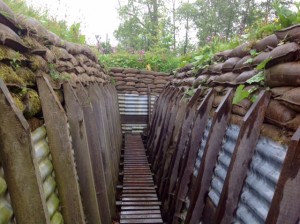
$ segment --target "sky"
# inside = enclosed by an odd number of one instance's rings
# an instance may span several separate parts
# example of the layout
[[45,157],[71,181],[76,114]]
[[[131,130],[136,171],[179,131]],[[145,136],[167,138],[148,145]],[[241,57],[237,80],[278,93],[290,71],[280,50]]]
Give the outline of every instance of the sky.
[[117,11],[118,4],[118,0],[83,0],[79,1],[73,0],[27,0],[28,4],[29,4],[39,9],[43,9],[47,8],[51,16],[55,16],[59,19],[63,19],[67,21],[69,25],[75,22],[81,22],[81,27],[82,33],[86,35],[88,44],[95,44],[96,40],[95,35],[100,35],[102,41],[106,41],[106,34],[113,46],[114,45],[118,44],[113,35],[113,31],[117,29],[120,22]]

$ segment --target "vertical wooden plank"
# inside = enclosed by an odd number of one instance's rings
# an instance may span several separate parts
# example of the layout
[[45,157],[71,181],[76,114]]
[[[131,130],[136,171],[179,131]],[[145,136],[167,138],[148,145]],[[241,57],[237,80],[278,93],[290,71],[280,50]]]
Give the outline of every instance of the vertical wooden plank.
[[2,80],[0,80],[0,124],[0,157],[4,170],[15,216],[17,223],[23,224],[32,223],[51,223],[46,205],[46,198],[44,197],[42,183],[41,179],[39,178],[37,161],[34,161],[32,155],[32,148],[29,125],[23,115],[16,106],[7,88]]
[[151,118],[151,90],[149,84],[147,87],[148,101],[148,129],[150,128]]
[[185,222],[186,224],[199,222],[201,217],[204,206],[205,201],[205,197],[209,188],[211,179],[213,174],[213,170],[217,160],[217,158],[226,129],[228,122],[230,118],[230,114],[232,105],[232,89],[229,89],[224,99],[215,112],[214,112],[211,129],[209,134],[207,143],[204,152],[196,181],[195,187],[192,191],[191,204],[190,204]]
[[224,184],[219,203],[216,211],[215,218],[216,223],[232,223],[235,210],[237,206],[239,197],[241,193],[244,182],[247,175],[247,171],[252,157],[254,153],[256,144],[259,137],[260,132],[260,128],[262,124],[269,100],[270,95],[266,91],[262,91],[259,95],[256,102],[252,105],[247,113],[243,119],[243,123],[241,127],[239,135],[232,157]]
[[62,206],[62,213],[66,223],[85,223],[79,188],[79,185],[77,181],[77,175],[75,167],[75,163],[71,145],[69,132],[66,114],[52,88],[48,80],[43,76],[41,76],[37,78],[37,83],[42,106],[43,114],[45,121],[49,143],[49,147],[51,152],[54,170],[55,170],[59,194]]
[[279,179],[277,186],[271,205],[266,221],[267,224],[271,224],[292,223],[299,223],[300,219],[300,202],[299,198],[300,192],[300,126],[291,139],[287,152],[286,156]]
[[64,83],[63,85],[65,102],[65,106],[67,114],[70,127],[70,133],[72,137],[72,142],[75,154],[75,158],[81,193],[83,200],[83,207],[86,218],[89,223],[101,223],[100,214],[99,212],[100,208],[97,201],[97,196],[95,187],[92,167],[87,137],[86,130],[85,122],[82,109],[78,98],[74,90],[69,83]]
[[213,99],[214,99],[213,89],[210,89],[203,101],[197,109],[197,115],[193,129],[191,133],[191,138],[189,147],[186,150],[186,155],[182,162],[183,164],[179,173],[179,177],[175,193],[175,197],[176,201],[175,202],[171,213],[174,217],[173,216],[174,223],[178,223],[177,215],[180,211],[182,207],[186,197],[188,190],[190,179],[193,173],[194,169],[194,165],[196,161],[198,150],[201,144],[201,138],[203,135],[211,108],[212,108]]
[[96,187],[97,199],[100,211],[101,223],[111,223],[111,217],[110,208],[107,190],[106,186],[106,182],[104,173],[102,157],[100,150],[101,146],[99,138],[99,131],[95,121],[94,115],[94,109],[91,103],[91,100],[86,90],[83,86],[79,84],[77,88],[76,92],[81,104],[83,110],[86,127],[86,131],[88,139],[88,142],[90,153],[93,170],[94,178]]
[[110,212],[112,217],[114,216],[115,208],[115,199],[114,201],[115,194],[115,190],[113,181],[114,177],[112,176],[114,172],[113,170],[114,168],[112,164],[111,151],[111,147],[109,143],[108,129],[107,116],[106,118],[105,104],[103,101],[103,95],[99,95],[99,86],[92,84],[88,88],[89,97],[94,110],[94,121],[99,129],[97,134],[99,138],[100,142],[100,148],[99,148],[102,158],[103,166],[105,177],[108,197],[110,204]]

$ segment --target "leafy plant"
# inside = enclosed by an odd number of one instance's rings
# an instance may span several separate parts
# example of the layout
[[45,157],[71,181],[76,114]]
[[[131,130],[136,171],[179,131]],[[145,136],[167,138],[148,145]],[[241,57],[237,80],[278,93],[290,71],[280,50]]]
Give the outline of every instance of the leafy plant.
[[196,91],[196,89],[192,87],[192,88],[187,89],[184,94],[185,97],[188,98],[192,97],[195,93]]
[[234,95],[233,102],[231,103],[236,104],[237,104],[241,102],[242,100],[247,99],[251,100],[253,103],[256,99],[256,96],[254,95],[252,96],[251,94],[257,90],[257,87],[252,87],[251,89],[247,90],[245,89],[245,85],[239,85]]
[[266,65],[267,65],[268,62],[272,60],[272,57],[270,57],[268,58],[263,61],[258,65],[257,65],[256,69],[259,70],[264,70]]
[[15,71],[20,67],[21,59],[20,61],[21,56],[19,52],[16,52],[16,54],[14,58],[12,58],[11,62],[10,60],[10,65],[13,69]]
[[260,71],[260,72],[251,78],[246,81],[246,83],[251,84],[256,83],[260,83],[264,82],[265,78],[265,76],[264,71]]

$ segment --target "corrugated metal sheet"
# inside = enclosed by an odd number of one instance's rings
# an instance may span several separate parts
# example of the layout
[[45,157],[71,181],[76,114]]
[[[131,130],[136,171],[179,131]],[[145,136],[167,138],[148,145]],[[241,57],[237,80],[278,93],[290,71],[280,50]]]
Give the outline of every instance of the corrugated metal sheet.
[[0,165],[0,223],[2,224],[6,224],[15,223],[15,221],[13,215],[13,210],[11,205],[10,198],[7,187],[6,181],[5,181],[3,168]]
[[209,192],[209,196],[215,206],[217,206],[219,202],[224,183],[228,170],[234,149],[237,142],[238,134],[239,136],[240,127],[236,125],[230,124],[227,128],[224,139],[223,140],[222,147],[218,156],[218,159],[217,164],[215,168],[214,173]]
[[[118,99],[120,115],[129,115],[133,116],[138,115],[148,115],[148,95],[127,94],[118,94]],[[146,124],[124,124],[122,125],[122,129],[123,133],[126,132],[131,132],[138,133],[143,132],[144,128],[146,128],[148,124],[144,123]],[[157,98],[157,96],[151,95],[151,107],[150,109],[152,114],[153,110],[154,104]]]
[[268,138],[260,137],[257,145],[256,146],[256,150],[252,160],[242,192],[238,206],[235,216],[235,223],[247,223],[251,224],[258,223],[264,223],[266,219],[275,190],[278,181],[282,166],[284,160],[286,155],[287,149],[287,145],[282,145]]
[[198,151],[197,158],[195,163],[193,175],[196,177],[198,176],[198,171],[201,164],[202,157],[204,152],[204,149],[206,145],[208,139],[207,139],[209,134],[212,123],[212,119],[210,117],[207,122],[205,130],[202,137],[201,144],[201,145]]
[[[120,114],[123,115],[148,115],[148,97],[147,95],[127,94],[118,94],[118,99]],[[153,107],[157,97],[152,95],[151,98],[151,111],[153,111]]]
[[55,179],[55,175],[53,169],[50,152],[47,140],[47,135],[46,130],[44,126],[42,126],[31,133],[32,142],[34,151],[33,155],[34,155],[38,162],[39,171],[43,182],[43,186],[45,195],[48,212],[51,219],[51,224],[59,224],[63,223],[63,218],[60,212],[60,206],[59,199],[57,193],[57,185]]

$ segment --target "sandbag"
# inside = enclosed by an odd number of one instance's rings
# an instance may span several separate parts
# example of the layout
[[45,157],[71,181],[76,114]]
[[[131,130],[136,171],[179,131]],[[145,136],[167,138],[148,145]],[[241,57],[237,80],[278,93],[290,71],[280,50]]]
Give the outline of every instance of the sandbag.
[[243,44],[233,49],[229,55],[229,57],[237,57],[242,58],[249,54],[251,48],[251,44],[250,43],[246,43],[244,44]]
[[261,136],[267,137],[272,139],[275,141],[279,142],[283,144],[287,144],[290,140],[290,138],[294,134],[288,131],[284,130],[283,129],[270,124],[263,123],[261,127]]
[[215,108],[217,108],[220,104],[224,98],[224,96],[222,95],[215,95],[214,98],[212,106]]
[[246,114],[250,107],[251,107],[252,103],[249,99],[245,99],[241,101],[237,104],[234,104],[232,107],[232,111],[233,113],[238,115],[243,116]]
[[265,71],[266,80],[265,81],[267,86],[271,87],[290,86],[300,86],[300,63],[294,62],[290,62],[288,63],[280,64],[270,68]]
[[51,46],[50,49],[52,51],[56,58],[56,60],[70,61],[72,58],[70,54],[63,48],[54,46]]
[[233,70],[235,72],[242,72],[248,70],[250,70],[252,66],[251,67],[251,63],[247,63],[248,60],[251,59],[251,56],[249,55],[242,58],[242,59],[238,61]]
[[215,54],[213,58],[213,60],[219,62],[219,61],[223,61],[227,60],[232,51],[233,50],[225,50],[227,51],[220,52]]
[[15,86],[21,88],[26,87],[26,85],[24,81],[21,77],[19,77],[16,73],[11,67],[6,65],[7,64],[0,63],[0,79],[2,79],[7,86]]
[[254,58],[252,62],[252,65],[255,66],[259,65],[260,63],[269,58],[270,58],[270,52],[262,52]]
[[270,90],[273,98],[282,96],[284,93],[292,89],[293,89],[293,87],[287,86],[282,86],[284,87],[279,87],[271,88]]
[[278,100],[271,100],[267,108],[265,117],[271,122],[281,126],[285,124],[287,122],[295,118],[297,113],[279,102]]
[[295,118],[287,122],[286,121],[285,127],[286,127],[294,131],[295,131],[299,128],[300,124],[300,114],[297,114]]
[[195,77],[191,77],[183,79],[182,85],[183,83],[183,85],[192,87],[194,83],[195,79]]
[[230,73],[226,73],[216,77],[213,81],[215,83],[221,83],[219,84],[228,83],[234,83],[234,81],[239,75],[238,73],[228,72]]
[[264,51],[269,48],[273,49],[274,48],[278,45],[279,42],[277,36],[274,34],[271,35],[266,37],[258,41],[253,45],[253,50],[254,48],[257,52]]
[[49,65],[43,58],[38,55],[30,55],[29,59],[30,61],[30,68],[34,71],[41,70],[47,73],[48,71],[49,73]]
[[278,100],[283,104],[290,108],[290,109],[294,110],[298,112],[300,112],[300,87],[296,88],[294,88],[290,90],[285,92],[283,95],[276,98]]
[[24,43],[18,35],[11,29],[7,26],[3,24],[0,24],[0,43],[11,48],[15,50],[23,53],[28,51],[29,49]]
[[20,28],[18,26],[16,21],[16,17],[13,11],[1,0],[0,3],[0,23],[5,25],[7,26],[15,32],[19,32],[20,30]]
[[282,40],[289,41],[299,42],[300,40],[300,26],[298,23],[297,25],[291,26],[287,28],[277,31],[275,31],[275,35],[276,35],[278,39]]
[[214,74],[221,74],[222,72],[223,63],[216,63],[218,64],[213,64],[208,67],[208,72]]
[[266,68],[268,68],[277,64],[287,62],[293,61],[298,59],[298,54],[300,50],[300,46],[298,44],[294,43],[286,43],[288,44],[281,45],[275,48],[271,51],[269,57],[270,55],[271,60],[266,64]]
[[244,83],[249,79],[258,74],[259,71],[257,70],[252,70],[250,71],[246,71],[241,73],[234,81],[236,84],[242,84]]
[[198,87],[200,85],[204,83],[206,83],[206,81],[207,81],[209,76],[207,75],[202,75],[198,76],[194,81],[193,87],[194,85],[194,87]]
[[236,57],[232,57],[225,61],[222,67],[222,71],[225,72],[231,72],[235,66],[240,60],[242,58]]

